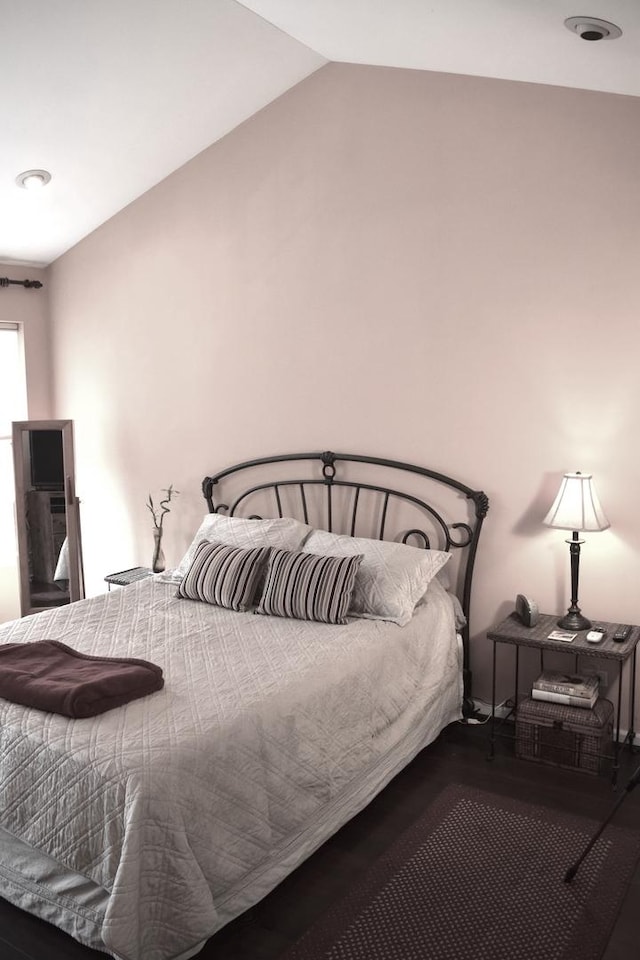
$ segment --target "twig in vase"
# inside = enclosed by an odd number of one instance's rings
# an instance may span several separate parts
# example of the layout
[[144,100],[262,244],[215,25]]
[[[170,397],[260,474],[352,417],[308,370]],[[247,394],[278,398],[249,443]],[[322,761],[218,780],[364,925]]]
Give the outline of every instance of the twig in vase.
[[179,495],[179,491],[175,490],[171,484],[168,488],[164,489],[165,497],[161,499],[157,508],[154,503],[152,496],[149,494],[147,506],[151,513],[153,518],[154,528],[154,548],[152,564],[152,568],[153,572],[162,572],[164,569],[164,557],[161,546],[163,530],[164,515],[170,511],[169,504],[174,496]]
[[177,496],[180,492],[176,490],[171,485],[163,491],[167,496],[159,502],[158,509],[155,505],[151,495],[149,494],[147,506],[151,513],[153,518],[154,525],[156,529],[162,531],[163,527],[164,515],[170,511],[169,503],[171,502],[172,498]]

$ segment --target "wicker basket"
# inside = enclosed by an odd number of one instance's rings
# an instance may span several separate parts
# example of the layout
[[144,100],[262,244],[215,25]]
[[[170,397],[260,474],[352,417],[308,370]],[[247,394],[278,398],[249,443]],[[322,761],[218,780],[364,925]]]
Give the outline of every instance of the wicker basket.
[[613,732],[613,706],[609,700],[599,699],[593,709],[573,707],[551,702],[527,698],[518,705],[516,720],[516,738],[515,751],[517,757],[596,774],[600,773],[611,758],[611,747]]

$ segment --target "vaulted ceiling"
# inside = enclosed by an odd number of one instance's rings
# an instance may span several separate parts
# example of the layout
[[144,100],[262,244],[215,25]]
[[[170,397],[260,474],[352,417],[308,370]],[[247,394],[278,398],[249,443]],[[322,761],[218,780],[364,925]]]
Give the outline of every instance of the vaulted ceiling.
[[[3,26],[0,78],[4,94],[0,131],[0,262],[47,265],[107,219],[226,133],[330,60],[484,76],[640,96],[640,4],[635,0],[600,0],[589,4],[589,16],[611,21],[623,30],[620,38],[588,43],[563,25],[566,18],[583,14],[582,5],[564,0],[247,0],[108,0],[36,0],[11,4],[1,0]],[[18,188],[16,175],[33,168],[51,172],[51,182],[39,191]]]

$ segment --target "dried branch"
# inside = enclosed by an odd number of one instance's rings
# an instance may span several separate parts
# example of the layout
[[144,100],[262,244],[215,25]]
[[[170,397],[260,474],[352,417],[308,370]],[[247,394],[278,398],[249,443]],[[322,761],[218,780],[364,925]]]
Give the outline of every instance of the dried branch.
[[157,509],[150,493],[146,505],[152,515],[155,528],[161,531],[163,528],[163,521],[166,513],[170,512],[169,504],[173,498],[179,495],[180,491],[175,490],[171,484],[168,488],[164,489],[165,497],[159,501]]

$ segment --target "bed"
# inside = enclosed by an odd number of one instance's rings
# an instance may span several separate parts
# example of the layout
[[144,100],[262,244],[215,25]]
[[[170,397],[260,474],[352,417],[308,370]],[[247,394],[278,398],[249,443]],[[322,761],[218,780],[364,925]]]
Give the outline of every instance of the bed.
[[[379,792],[442,728],[462,717],[471,695],[469,648],[472,577],[481,528],[489,506],[486,495],[440,473],[393,460],[325,452],[262,458],[229,467],[202,482],[208,510],[178,568],[114,591],[0,626],[0,644],[58,641],[91,656],[140,658],[163,668],[164,688],[94,717],[74,719],[0,699],[0,881],[3,897],[61,928],[82,943],[124,960],[182,960],[197,955],[211,934],[258,901]],[[252,574],[224,594],[232,561]],[[220,595],[243,599],[234,610],[218,604]]]

